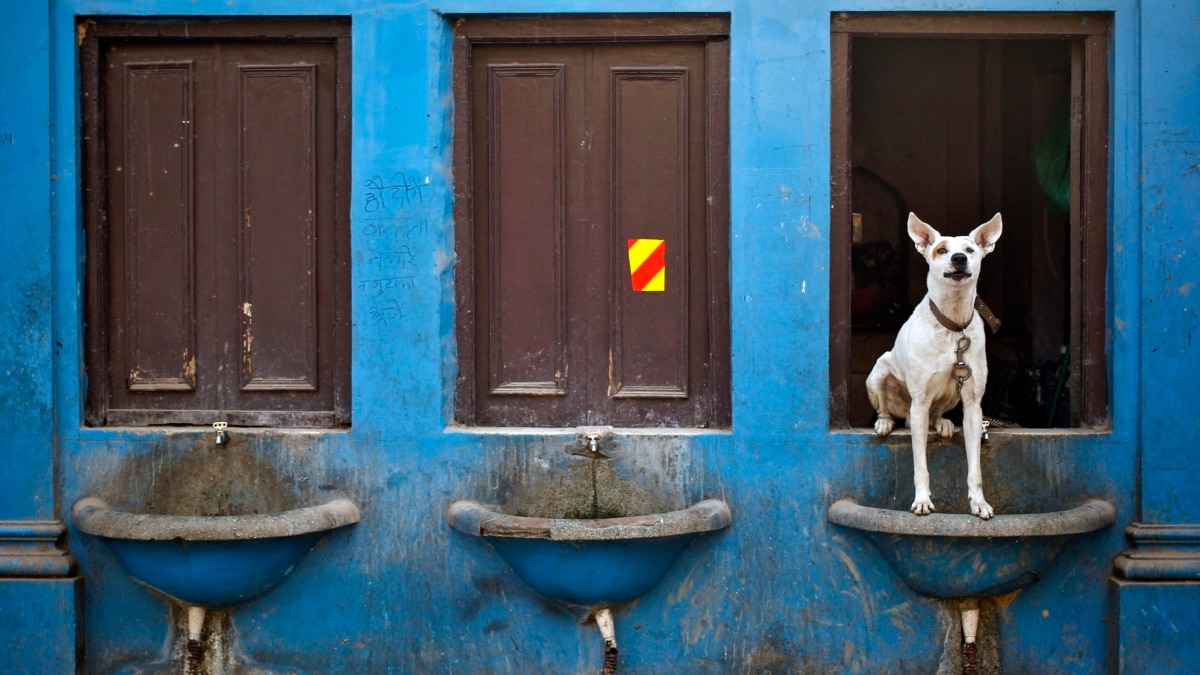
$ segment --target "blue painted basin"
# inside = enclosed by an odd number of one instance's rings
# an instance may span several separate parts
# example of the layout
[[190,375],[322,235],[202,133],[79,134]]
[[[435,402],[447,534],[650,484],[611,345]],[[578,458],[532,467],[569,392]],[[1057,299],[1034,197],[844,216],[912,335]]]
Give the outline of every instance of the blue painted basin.
[[918,594],[938,598],[989,597],[1013,592],[1041,579],[1060,552],[1076,537],[1111,525],[1116,519],[1115,509],[1108,501],[1092,500],[1070,510],[1045,513],[998,515],[989,520],[963,514],[933,514],[918,517],[910,512],[861,506],[848,498],[833,503],[828,512],[829,522],[859,531],[880,553],[896,573]]
[[108,546],[128,574],[137,581],[169,597],[186,604],[212,608],[226,607],[259,597],[279,585],[311,549],[328,532],[360,521],[360,510],[349,500],[336,500],[317,506],[269,514],[218,516],[183,516],[129,513],[112,510],[104,500],[90,497],[77,501],[72,510],[73,522],[81,531],[96,536]]
[[640,597],[661,580],[687,545],[701,534],[725,528],[731,523],[730,509],[722,500],[705,500],[683,510],[651,515],[601,519],[560,519],[534,518],[509,515],[474,501],[456,501],[447,510],[447,522],[458,531],[485,538],[524,582],[542,595],[572,604],[594,607],[614,606]]
[[649,590],[665,575],[684,548],[695,538],[696,534],[657,538],[604,541],[557,541],[489,536],[484,537],[524,581],[542,595],[578,605],[593,606],[612,606],[638,598]]

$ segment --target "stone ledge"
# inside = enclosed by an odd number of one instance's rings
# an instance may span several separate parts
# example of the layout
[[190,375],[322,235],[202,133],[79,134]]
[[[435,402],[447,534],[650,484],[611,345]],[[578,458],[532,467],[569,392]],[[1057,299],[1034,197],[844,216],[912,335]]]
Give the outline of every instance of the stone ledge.
[[1138,581],[1191,581],[1200,580],[1200,524],[1150,524],[1134,523],[1126,528],[1125,534],[1135,546],[1116,557],[1113,564],[1116,573],[1126,579]]
[[66,577],[73,573],[75,562],[69,552],[58,546],[58,542],[66,530],[65,525],[59,520],[12,520],[0,522],[0,577]]

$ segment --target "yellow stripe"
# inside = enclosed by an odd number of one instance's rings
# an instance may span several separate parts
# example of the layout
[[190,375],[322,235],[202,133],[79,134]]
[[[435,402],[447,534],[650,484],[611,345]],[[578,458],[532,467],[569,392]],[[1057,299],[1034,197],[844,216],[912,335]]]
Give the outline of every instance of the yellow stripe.
[[645,291],[665,291],[665,268],[662,268],[654,278],[650,280],[642,290]]
[[637,270],[662,242],[664,240],[658,239],[638,239],[634,245],[628,249],[631,270]]

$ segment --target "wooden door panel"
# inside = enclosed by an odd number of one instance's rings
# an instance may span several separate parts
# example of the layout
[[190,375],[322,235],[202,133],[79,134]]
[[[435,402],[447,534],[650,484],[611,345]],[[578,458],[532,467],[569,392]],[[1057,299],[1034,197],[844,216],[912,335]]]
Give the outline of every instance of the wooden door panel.
[[[613,264],[611,296],[614,303],[610,379],[607,394],[617,397],[685,398],[688,394],[689,316],[689,212],[690,140],[688,76],[687,68],[613,68],[609,70],[612,118],[609,135],[612,147],[610,188],[614,238],[611,245]],[[663,240],[665,259],[664,279],[661,291],[638,291],[633,288],[631,262],[625,254],[630,240],[645,239]]]
[[112,372],[115,385],[130,392],[192,392],[195,388],[196,325],[194,287],[194,226],[192,214],[192,136],[189,129],[195,92],[194,64],[188,61],[144,62],[120,62],[111,97],[115,106],[124,111],[125,132],[110,139],[114,151],[109,167],[114,183],[113,235],[124,254],[114,260],[114,292],[120,295],[123,311],[114,315],[117,330],[126,336],[116,353],[118,361]]
[[489,356],[488,388],[493,395],[565,395],[568,374],[567,357],[565,162],[565,64],[530,64],[526,65],[491,65],[487,72],[488,131],[486,135],[488,170],[486,247],[490,252],[486,325]]
[[317,301],[317,210],[316,64],[282,65],[238,65],[238,199],[240,301],[234,311],[240,318],[242,390],[315,391],[318,387],[317,331],[320,320]]

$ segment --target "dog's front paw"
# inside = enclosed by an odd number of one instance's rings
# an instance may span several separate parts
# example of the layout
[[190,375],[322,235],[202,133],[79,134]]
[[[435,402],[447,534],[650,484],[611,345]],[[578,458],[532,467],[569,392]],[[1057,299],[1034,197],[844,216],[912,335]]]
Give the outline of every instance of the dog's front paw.
[[894,418],[889,417],[879,416],[876,421],[874,427],[876,434],[882,436],[887,436],[894,430],[895,426]]
[[937,434],[944,438],[948,439],[953,437],[955,430],[955,426],[953,422],[943,417],[938,417],[933,422],[933,427]]
[[916,498],[910,508],[911,512],[919,516],[929,515],[935,511],[935,509],[930,498],[926,497],[927,498]]
[[992,518],[994,514],[993,508],[981,497],[977,498],[970,499],[971,513],[985,520]]

